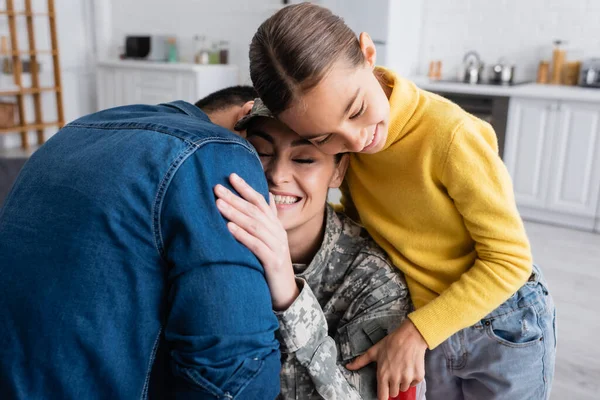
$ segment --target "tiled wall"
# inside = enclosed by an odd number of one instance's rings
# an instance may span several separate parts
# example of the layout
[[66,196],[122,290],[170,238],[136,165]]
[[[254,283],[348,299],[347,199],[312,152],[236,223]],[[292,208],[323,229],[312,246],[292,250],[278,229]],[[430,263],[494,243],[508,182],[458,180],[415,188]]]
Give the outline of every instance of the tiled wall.
[[472,50],[478,51],[487,66],[497,62],[500,57],[506,57],[517,64],[516,75],[517,79],[535,79],[537,67],[540,59],[550,59],[553,39],[567,40],[567,59],[580,59],[594,56],[600,58],[600,0],[424,0],[424,4],[419,73],[426,74],[430,60],[443,60],[443,74],[447,77],[455,77],[465,52]]

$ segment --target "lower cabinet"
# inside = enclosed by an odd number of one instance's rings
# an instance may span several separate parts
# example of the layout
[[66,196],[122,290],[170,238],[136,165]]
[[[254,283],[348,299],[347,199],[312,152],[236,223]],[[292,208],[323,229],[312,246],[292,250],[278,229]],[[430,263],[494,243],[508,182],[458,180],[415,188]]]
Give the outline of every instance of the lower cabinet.
[[109,61],[111,62],[99,62],[97,80],[98,108],[102,109],[129,104],[156,104],[178,100],[184,100],[192,103],[209,94],[220,89],[238,84],[238,67],[229,65],[207,65],[155,63],[143,61]]
[[600,186],[600,103],[595,103],[522,98],[511,98],[510,102],[504,159],[513,180],[516,200],[523,218],[589,230],[598,229]]

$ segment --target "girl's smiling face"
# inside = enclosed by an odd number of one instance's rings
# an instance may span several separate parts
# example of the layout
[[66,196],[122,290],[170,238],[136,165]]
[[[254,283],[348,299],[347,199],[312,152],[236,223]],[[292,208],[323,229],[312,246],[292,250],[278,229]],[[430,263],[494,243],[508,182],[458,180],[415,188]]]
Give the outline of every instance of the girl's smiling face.
[[387,96],[375,75],[370,63],[357,67],[349,67],[343,62],[337,62],[323,79],[312,89],[293,102],[291,106],[279,115],[279,119],[301,136],[314,144],[325,153],[332,154],[348,152],[375,153],[383,149],[386,142],[390,107]]

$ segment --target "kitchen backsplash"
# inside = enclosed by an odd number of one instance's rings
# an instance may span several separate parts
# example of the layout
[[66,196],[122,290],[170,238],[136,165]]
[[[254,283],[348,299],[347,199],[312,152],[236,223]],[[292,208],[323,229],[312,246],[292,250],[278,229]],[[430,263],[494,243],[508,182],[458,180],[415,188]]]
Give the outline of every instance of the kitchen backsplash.
[[535,79],[538,62],[544,58],[550,60],[553,40],[560,39],[567,41],[567,60],[583,59],[595,56],[600,58],[600,0],[462,0],[453,2],[445,0],[423,0],[424,4],[419,63],[419,75],[427,74],[430,60],[442,60],[444,77],[455,77],[464,54],[470,50],[476,50],[481,56],[486,65],[494,64],[501,57],[505,57],[516,64],[516,80]]

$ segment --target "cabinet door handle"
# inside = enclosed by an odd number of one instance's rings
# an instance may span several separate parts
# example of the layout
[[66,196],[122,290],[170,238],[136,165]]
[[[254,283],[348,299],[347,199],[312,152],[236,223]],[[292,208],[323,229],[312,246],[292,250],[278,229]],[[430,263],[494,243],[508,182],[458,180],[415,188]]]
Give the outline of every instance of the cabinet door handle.
[[560,104],[555,102],[548,105],[547,108],[550,111],[556,111],[560,110]]

